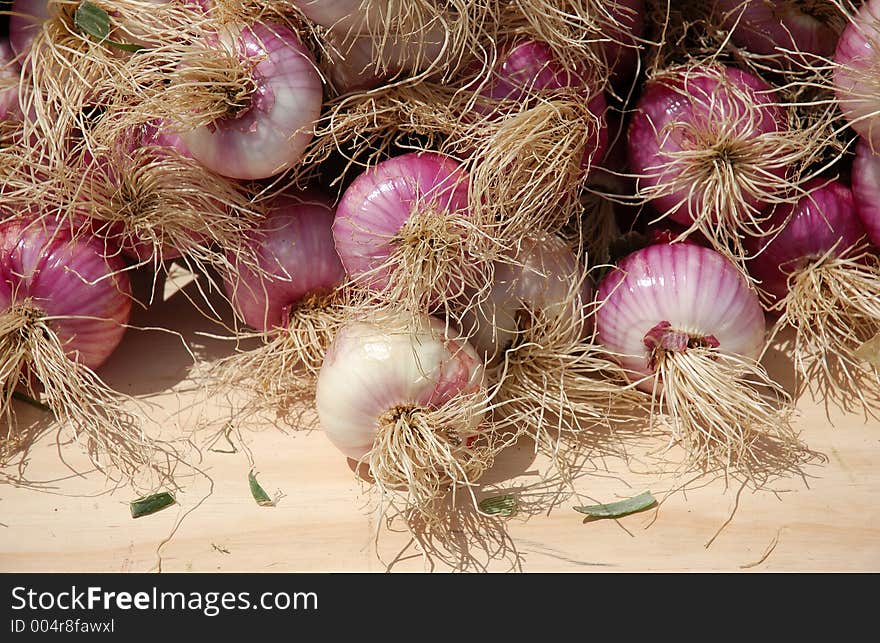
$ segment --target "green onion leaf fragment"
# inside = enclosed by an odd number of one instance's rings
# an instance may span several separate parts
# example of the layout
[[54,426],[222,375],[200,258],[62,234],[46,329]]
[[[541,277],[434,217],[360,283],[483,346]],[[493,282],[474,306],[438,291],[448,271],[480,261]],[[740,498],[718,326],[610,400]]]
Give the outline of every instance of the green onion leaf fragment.
[[515,514],[517,510],[517,505],[516,498],[512,495],[505,495],[487,498],[481,501],[478,506],[481,511],[487,514],[494,515],[499,515],[503,517],[509,517]]
[[115,42],[109,39],[110,29],[110,17],[105,11],[88,0],[84,0],[78,6],[74,16],[75,25],[80,31],[97,39],[99,43],[103,43],[121,50],[134,53],[146,48],[140,45]]
[[259,506],[275,506],[275,503],[257,481],[253,469],[249,472],[248,479],[251,492],[254,499]]
[[656,505],[657,501],[649,491],[643,493],[631,498],[608,504],[604,504],[584,506],[574,506],[574,510],[592,517],[601,518],[616,518],[648,509]]
[[13,399],[15,399],[47,413],[54,414],[50,407],[27,395],[18,391],[14,391],[12,394]]
[[176,502],[172,494],[165,492],[161,492],[134,500],[130,504],[130,509],[132,518],[137,518],[152,514],[172,505]]

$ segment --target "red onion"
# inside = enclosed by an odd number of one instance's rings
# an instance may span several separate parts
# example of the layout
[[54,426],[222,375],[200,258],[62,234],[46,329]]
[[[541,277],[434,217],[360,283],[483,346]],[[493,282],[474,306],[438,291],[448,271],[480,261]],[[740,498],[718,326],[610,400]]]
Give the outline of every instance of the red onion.
[[872,149],[877,149],[877,144],[880,140],[880,131],[877,127],[879,113],[876,103],[878,73],[880,73],[880,0],[867,0],[856,13],[840,36],[834,56],[834,84],[841,111],[854,130],[870,142]]
[[749,245],[755,257],[747,265],[751,274],[759,280],[761,289],[768,293],[774,301],[783,299],[789,292],[791,278],[817,260],[850,256],[857,245],[864,244],[865,230],[856,214],[851,189],[837,181],[828,182],[816,177],[803,186],[806,194],[793,204],[782,204],[775,209],[769,225],[781,230],[771,238],[750,240]]
[[393,301],[414,303],[419,308],[463,294],[467,286],[484,287],[486,281],[478,282],[479,275],[473,275],[468,243],[474,229],[468,207],[468,175],[452,158],[437,153],[426,152],[404,154],[379,163],[356,178],[341,196],[332,230],[336,247],[346,272],[355,284],[383,293]]
[[299,161],[312,137],[312,128],[320,113],[322,98],[321,81],[310,53],[291,30],[279,23],[258,24],[241,26],[223,33],[215,45],[239,60],[246,97],[232,104],[227,93],[213,97],[226,105],[228,115],[191,131],[181,132],[181,137],[193,156],[211,170],[228,177],[243,179],[254,179],[270,177],[292,167]]
[[748,268],[771,298],[771,309],[781,313],[775,329],[793,328],[795,332],[792,354],[800,386],[827,400],[835,400],[847,409],[857,399],[866,411],[880,402],[880,375],[874,367],[861,359],[858,353],[862,345],[880,332],[880,265],[875,250],[867,248],[864,228],[855,211],[852,194],[848,187],[836,181],[826,182],[817,179],[805,185],[807,192],[796,204],[780,206],[769,223],[783,227],[762,248],[755,246],[756,258],[749,262]]
[[30,300],[41,317],[51,317],[50,327],[61,341],[67,357],[93,369],[102,365],[121,341],[130,312],[131,304],[129,283],[120,260],[106,258],[103,244],[94,239],[72,240],[68,229],[60,226],[56,229],[11,220],[0,227],[2,270],[0,281],[0,309],[6,313]]
[[870,144],[863,140],[858,143],[856,151],[856,157],[853,164],[851,180],[856,209],[869,239],[876,246],[880,246],[880,156],[873,153]]
[[705,234],[719,252],[730,253],[728,243],[733,245],[732,258],[742,258],[742,236],[760,236],[764,234],[762,210],[770,203],[781,199],[779,194],[791,184],[787,176],[795,161],[804,153],[803,146],[795,145],[795,136],[786,130],[786,116],[769,86],[757,77],[732,67],[700,67],[692,69],[679,68],[657,77],[647,83],[629,127],[629,159],[632,170],[638,175],[639,191],[660,213]]
[[105,246],[96,239],[82,236],[72,239],[68,226],[42,221],[10,220],[0,226],[0,371],[4,392],[0,413],[11,414],[9,392],[18,385],[24,386],[34,398],[39,396],[29,375],[33,375],[43,388],[43,399],[58,419],[65,422],[85,441],[94,462],[99,466],[114,465],[131,476],[148,466],[151,447],[121,403],[121,396],[111,391],[92,370],[103,364],[121,341],[130,312],[131,298],[129,281],[118,259],[105,257]]
[[[769,439],[791,447],[795,437],[776,402],[787,397],[755,361],[764,343],[764,318],[758,298],[736,266],[714,251],[694,244],[652,245],[627,256],[600,282],[598,299],[601,304],[595,316],[599,342],[613,353],[641,390],[655,393],[670,419],[675,439],[682,441],[693,462],[705,466],[712,464],[750,468],[758,463],[762,440]],[[769,398],[756,387],[768,387],[773,396]]]
[[297,195],[282,195],[265,204],[267,214],[259,228],[251,233],[249,243],[255,245],[256,267],[238,263],[233,259],[237,283],[226,282],[227,292],[239,316],[251,327],[265,331],[287,327],[290,313],[308,296],[326,294],[334,290],[344,279],[345,273],[335,249],[331,228],[334,218],[334,209],[328,197],[314,192]]
[[558,439],[573,434],[584,437],[582,431],[611,421],[622,412],[632,414],[634,397],[625,393],[625,379],[616,366],[591,344],[593,290],[584,268],[571,248],[556,235],[543,235],[524,239],[515,257],[495,263],[493,284],[484,299],[476,302],[463,316],[462,328],[475,348],[490,364],[490,379],[497,387],[493,399],[497,424],[532,437],[537,449],[547,450],[562,472],[566,471]]
[[725,13],[727,26],[732,29],[732,40],[739,46],[751,52],[764,55],[793,52],[801,62],[811,62],[812,56],[830,57],[833,53],[844,24],[844,19],[839,7],[834,0],[716,0],[716,6]]
[[[490,464],[495,449],[482,424],[487,402],[482,363],[467,343],[447,335],[447,324],[437,319],[420,316],[413,321],[407,316],[394,316],[368,322],[351,322],[340,329],[327,353],[318,378],[316,404],[321,427],[333,443],[345,456],[369,464],[369,472],[382,492],[402,493],[407,507],[416,509],[429,518],[438,510],[436,503],[448,490],[472,485]],[[481,438],[488,441],[487,445],[476,444]]]
[[489,361],[503,357],[504,353],[535,325],[547,324],[568,329],[576,341],[582,340],[590,333],[591,325],[586,318],[586,307],[592,299],[592,289],[576,256],[563,240],[553,234],[523,239],[519,250],[513,258],[495,263],[493,283],[484,300],[478,302],[464,326],[466,330],[474,327],[467,340]]
[[499,53],[499,62],[493,69],[486,86],[481,90],[482,94],[494,100],[520,102],[543,97],[545,92],[570,88],[577,92],[586,104],[590,120],[582,162],[582,167],[589,168],[604,157],[608,144],[608,131],[605,115],[607,105],[603,94],[592,87],[594,83],[585,69],[569,70],[561,62],[546,43],[535,40],[520,40],[506,44]]
[[314,191],[276,196],[264,204],[266,217],[259,227],[246,235],[254,260],[245,264],[231,255],[232,270],[225,283],[226,292],[238,316],[250,326],[260,331],[257,335],[263,342],[262,346],[236,354],[221,361],[215,369],[216,379],[223,384],[238,386],[241,382],[257,384],[260,400],[278,408],[313,385],[313,380],[305,375],[318,375],[326,350],[346,316],[346,300],[341,288],[346,274],[335,250],[331,229],[335,210],[329,197]]

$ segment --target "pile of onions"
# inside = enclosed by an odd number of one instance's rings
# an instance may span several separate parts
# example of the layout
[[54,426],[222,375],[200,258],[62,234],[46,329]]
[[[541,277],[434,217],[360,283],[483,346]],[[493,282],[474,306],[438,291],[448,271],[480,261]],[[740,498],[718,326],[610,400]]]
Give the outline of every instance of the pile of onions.
[[[879,398],[877,363],[864,352],[880,340],[880,156],[875,155],[880,0],[867,0],[844,27],[842,3],[714,1],[695,24],[716,26],[696,36],[691,27],[650,24],[664,2],[579,0],[179,0],[15,1],[10,49],[0,46],[0,349],[0,412],[12,425],[12,394],[40,398],[84,439],[96,463],[128,473],[149,467],[153,448],[119,397],[94,373],[122,339],[131,304],[128,271],[184,262],[211,287],[221,284],[229,311],[210,303],[212,320],[235,316],[235,337],[257,347],[234,352],[207,371],[225,387],[258,392],[258,405],[276,408],[314,398],[321,426],[340,452],[357,462],[389,503],[436,528],[450,494],[475,498],[478,482],[504,447],[527,435],[569,483],[583,454],[624,455],[631,434],[657,425],[684,451],[686,467],[743,474],[754,482],[801,463],[806,451],[791,424],[792,399],[758,361],[779,334],[767,336],[765,311],[778,314],[774,329],[794,328],[793,363],[805,388],[822,381],[824,396],[855,397],[869,413]],[[833,67],[840,112],[853,128],[832,130],[830,66],[795,74],[830,55],[841,30]],[[862,136],[849,179],[825,180],[849,152],[852,132]],[[645,208],[629,222],[613,210],[617,200]],[[2,447],[11,451],[19,437],[11,428]]]
[[112,391],[94,371],[110,357],[122,339],[130,315],[131,297],[129,280],[119,260],[105,257],[105,245],[95,238],[72,237],[68,226],[40,217],[32,220],[21,218],[0,225],[0,414],[8,428],[2,438],[4,459],[14,451],[28,446],[19,442],[29,436],[16,433],[11,402],[13,393],[20,388],[33,398],[42,398],[55,417],[73,431],[88,451],[96,467],[131,477],[150,467],[154,446],[141,432],[140,418],[127,408],[125,396]]

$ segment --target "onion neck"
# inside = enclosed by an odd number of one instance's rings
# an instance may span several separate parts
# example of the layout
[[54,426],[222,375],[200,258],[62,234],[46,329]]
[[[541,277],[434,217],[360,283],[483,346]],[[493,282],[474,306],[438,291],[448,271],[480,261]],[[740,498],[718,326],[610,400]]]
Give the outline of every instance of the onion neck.
[[700,335],[674,329],[669,321],[662,321],[646,333],[643,339],[644,345],[649,349],[648,366],[652,371],[656,370],[657,364],[667,352],[684,353],[689,349],[698,348],[717,348],[720,344],[715,335]]

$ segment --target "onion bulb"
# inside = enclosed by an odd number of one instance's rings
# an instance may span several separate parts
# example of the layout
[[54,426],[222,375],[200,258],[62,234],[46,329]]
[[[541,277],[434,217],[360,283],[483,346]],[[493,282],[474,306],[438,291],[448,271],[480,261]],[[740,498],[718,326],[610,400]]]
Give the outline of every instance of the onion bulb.
[[861,140],[856,149],[856,157],[853,163],[852,172],[852,189],[857,212],[861,220],[868,238],[874,245],[880,247],[880,155],[874,153],[869,142]]
[[[256,23],[249,26],[230,26],[218,35],[211,48],[201,52],[202,64],[215,66],[199,68],[198,54],[192,62],[185,61],[175,82],[181,83],[182,95],[173,97],[180,103],[177,115],[171,110],[163,116],[179,129],[181,137],[193,156],[211,170],[224,176],[240,179],[256,179],[270,177],[292,167],[299,161],[312,137],[313,126],[319,115],[322,99],[321,81],[311,55],[294,32],[282,25]],[[199,126],[188,130],[186,115],[194,117]],[[202,81],[196,90],[189,84]]]
[[866,0],[851,19],[841,35],[834,56],[834,85],[841,112],[855,131],[869,141],[872,149],[877,151],[880,140],[880,111],[877,107],[876,97],[880,88],[880,11],[880,0]]
[[786,125],[786,115],[770,87],[762,80],[735,67],[704,66],[677,68],[659,75],[647,82],[629,127],[628,149],[631,169],[637,175],[639,195],[650,201],[659,213],[706,235],[717,251],[739,261],[745,256],[742,238],[769,234],[763,225],[767,204],[783,200],[782,194],[791,186],[793,167],[811,151],[805,133],[790,131]]
[[603,158],[608,148],[608,130],[605,115],[607,107],[595,70],[584,59],[577,67],[567,67],[546,42],[532,39],[515,39],[500,47],[499,56],[480,92],[486,100],[475,104],[475,133],[464,138],[480,141],[472,156],[472,206],[480,218],[500,221],[506,230],[502,235],[514,238],[538,230],[559,231],[580,206],[579,195],[591,171]]
[[491,290],[463,315],[462,327],[475,349],[489,364],[489,379],[497,389],[493,397],[498,425],[529,435],[535,442],[536,448],[547,450],[562,473],[566,471],[559,439],[575,437],[582,448],[585,435],[594,438],[605,437],[595,428],[632,415],[637,398],[633,392],[627,393],[626,379],[618,367],[591,341],[593,332],[593,289],[585,269],[569,246],[556,235],[535,235],[522,241],[520,249],[513,257],[496,262]]
[[787,416],[788,395],[771,379],[757,361],[764,344],[764,317],[758,297],[736,266],[711,249],[691,244],[651,245],[627,256],[600,282],[596,320],[599,342],[613,353],[641,390],[653,394],[671,425],[673,439],[683,445],[692,464],[706,468],[718,465],[754,473],[771,450],[790,451],[797,443]]
[[724,12],[726,25],[732,29],[732,38],[735,44],[753,53],[764,55],[784,54],[803,64],[813,63],[816,57],[830,58],[845,23],[840,7],[835,0],[734,0],[716,0],[716,7]]
[[435,502],[445,496],[448,490],[471,486],[491,464],[496,447],[484,426],[487,399],[482,362],[467,342],[449,337],[446,324],[435,318],[385,315],[371,322],[351,321],[339,330],[326,355],[318,377],[316,403],[320,424],[328,438],[345,456],[368,465],[370,474],[382,492],[403,494],[405,505],[430,518],[437,510]]
[[755,258],[748,263],[748,269],[769,296],[771,309],[780,313],[775,329],[794,328],[793,358],[800,385],[814,394],[839,401],[846,406],[855,401],[865,409],[880,400],[880,378],[875,367],[857,357],[859,347],[880,332],[880,264],[873,249],[869,249],[862,224],[855,210],[852,191],[840,182],[815,179],[805,185],[806,194],[794,204],[785,204],[777,208],[770,223],[782,229],[754,251]]
[[149,463],[151,446],[140,430],[137,419],[128,413],[123,406],[124,397],[110,390],[95,372],[111,355],[122,339],[131,310],[131,292],[128,278],[119,259],[105,257],[105,245],[94,238],[72,237],[68,226],[43,219],[32,221],[17,219],[0,224],[0,415],[5,416],[7,431],[2,437],[4,456],[28,445],[20,443],[27,436],[17,434],[12,419],[11,396],[17,387],[22,387],[34,399],[41,397],[57,419],[71,428],[86,447],[94,463],[103,469],[117,468],[127,475],[133,475]]
[[403,154],[381,162],[355,178],[340,199],[332,229],[337,251],[348,276],[354,285],[380,294],[385,301],[401,303],[418,310],[447,303],[466,294],[468,288],[479,291],[486,287],[484,266],[480,260],[486,234],[475,224],[468,208],[468,175],[453,158],[433,152]]
[[334,245],[331,230],[335,209],[328,197],[313,190],[305,193],[279,195],[263,204],[266,215],[260,226],[248,234],[247,239],[257,263],[251,266],[230,257],[234,267],[225,284],[226,292],[237,314],[263,341],[263,345],[253,350],[242,352],[222,361],[218,367],[220,380],[229,383],[244,379],[256,383],[265,398],[282,400],[302,391],[304,384],[311,385],[307,375],[317,375],[327,349],[344,317],[345,309],[344,296],[340,288],[346,276]]

